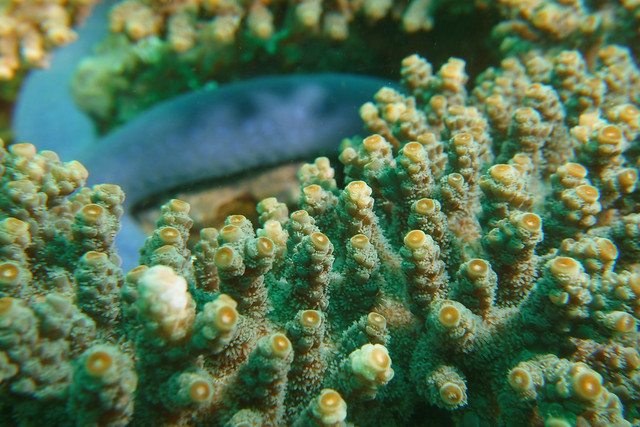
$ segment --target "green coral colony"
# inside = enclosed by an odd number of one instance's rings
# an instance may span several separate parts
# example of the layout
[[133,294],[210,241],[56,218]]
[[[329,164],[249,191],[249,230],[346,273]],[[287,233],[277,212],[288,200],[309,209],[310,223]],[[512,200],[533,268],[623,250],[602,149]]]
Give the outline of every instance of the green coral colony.
[[[187,204],[175,199],[164,206],[155,231],[142,248],[141,265],[123,276],[113,244],[124,195],[117,185],[82,187],[88,173],[78,162],[62,163],[53,152],[37,152],[31,144],[16,144],[3,151],[1,246],[0,359],[3,389],[2,412],[27,424],[41,420],[82,425],[169,424],[281,425],[395,425],[422,414],[433,420],[449,417],[461,424],[629,425],[638,415],[638,338],[636,317],[640,308],[639,235],[634,151],[623,154],[640,131],[638,109],[628,102],[640,73],[622,47],[610,46],[600,49],[598,65],[590,72],[579,53],[566,50],[551,58],[535,57],[524,63],[512,58],[482,74],[470,95],[465,90],[464,62],[452,59],[434,74],[429,63],[416,55],[404,59],[402,77],[409,96],[385,87],[360,112],[372,136],[344,140],[340,157],[348,184],[339,189],[328,160],[322,157],[300,169],[301,209],[289,214],[286,206],[271,197],[259,203],[260,227],[256,230],[244,216],[230,216],[222,229],[204,228],[192,253],[185,245],[192,222]],[[610,66],[613,57],[626,68]]]
[[[451,59],[436,71],[419,55],[408,56],[402,63],[402,83],[407,93],[384,87],[359,111],[370,136],[344,139],[340,155],[345,185],[339,185],[327,157],[301,167],[299,209],[293,212],[273,197],[258,204],[259,226],[240,215],[229,216],[223,228],[203,228],[193,249],[186,246],[192,224],[189,204],[175,199],[164,205],[157,226],[141,250],[140,266],[124,274],[114,244],[125,195],[117,185],[83,186],[89,172],[78,162],[62,163],[56,154],[23,142],[2,149],[0,193],[0,422],[5,425],[225,425],[230,426],[461,425],[628,426],[640,423],[640,365],[637,319],[640,313],[640,216],[637,192],[640,120],[640,73],[628,48],[610,43],[585,56],[576,49],[509,57],[481,74],[468,92],[464,60]],[[537,28],[550,30],[549,12],[531,20]],[[585,23],[572,33],[592,33]]]

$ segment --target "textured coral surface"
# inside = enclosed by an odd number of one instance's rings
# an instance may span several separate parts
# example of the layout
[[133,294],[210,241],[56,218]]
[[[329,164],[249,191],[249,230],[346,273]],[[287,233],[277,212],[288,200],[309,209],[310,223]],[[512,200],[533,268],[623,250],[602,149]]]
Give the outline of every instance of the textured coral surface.
[[[90,171],[77,161],[64,162],[52,151],[40,151],[27,142],[0,147],[0,425],[107,425],[345,426],[444,425],[477,426],[627,426],[640,424],[640,209],[637,185],[640,163],[640,70],[637,65],[638,7],[636,2],[524,1],[462,2],[462,6],[497,10],[503,19],[493,29],[502,60],[469,82],[464,59],[452,58],[436,68],[420,55],[407,56],[399,66],[402,90],[384,86],[359,110],[365,130],[361,136],[344,135],[338,159],[318,158],[299,169],[300,198],[294,210],[272,196],[258,203],[255,223],[242,215],[228,216],[223,227],[193,229],[190,204],[174,198],[163,205],[154,230],[140,250],[139,267],[124,272],[114,241],[123,217],[124,191],[111,183],[85,187]],[[350,13],[362,20],[398,20],[406,31],[431,29],[432,14],[446,2],[368,0],[325,2],[306,0],[285,7],[279,2],[187,1],[168,2],[127,0],[114,9],[111,20],[122,41],[156,66],[176,54],[201,52],[204,34],[234,51],[249,40],[266,49],[275,34],[294,41],[297,30],[340,39],[334,29],[352,30]],[[168,46],[173,50],[158,63],[145,47]],[[279,12],[289,19],[268,25]],[[33,3],[11,2],[16,9]]]
[[414,55],[402,61],[402,81],[407,93],[384,87],[359,111],[371,136],[346,139],[340,149],[345,181],[339,186],[327,157],[301,167],[299,210],[291,212],[273,197],[259,203],[257,229],[243,215],[229,215],[223,228],[203,228],[193,251],[186,246],[192,224],[189,204],[175,199],[164,205],[154,231],[141,250],[140,266],[123,275],[113,241],[125,196],[117,186],[106,184],[83,188],[88,172],[79,162],[62,163],[50,150],[38,153],[31,144],[16,144],[3,151],[0,238],[0,332],[1,412],[4,422],[95,425],[348,425],[458,424],[463,425],[629,425],[638,419],[639,370],[637,319],[640,303],[638,260],[637,153],[632,144],[640,129],[638,103],[640,74],[627,49],[613,45],[603,47],[591,67],[577,50],[507,60],[482,74],[468,93],[463,60],[452,59],[435,72],[426,60]]
[[151,105],[185,91],[262,74],[337,71],[374,74],[389,77],[394,76],[396,62],[411,53],[419,52],[437,62],[446,61],[449,56],[460,55],[469,60],[474,74],[487,65],[487,58],[496,57],[496,53],[523,53],[536,49],[579,49],[590,55],[603,44],[614,43],[637,46],[639,42],[640,5],[637,0],[607,0],[593,1],[571,0],[333,0],[123,0],[113,7],[109,16],[111,34],[95,53],[81,64],[73,84],[74,95],[81,108],[94,118],[103,131],[127,121]]
[[15,99],[21,83],[28,70],[35,68],[46,68],[50,61],[51,52],[54,48],[73,42],[77,36],[72,26],[82,22],[97,2],[96,0],[1,0],[0,5],[0,138],[10,137],[10,124],[11,104]]

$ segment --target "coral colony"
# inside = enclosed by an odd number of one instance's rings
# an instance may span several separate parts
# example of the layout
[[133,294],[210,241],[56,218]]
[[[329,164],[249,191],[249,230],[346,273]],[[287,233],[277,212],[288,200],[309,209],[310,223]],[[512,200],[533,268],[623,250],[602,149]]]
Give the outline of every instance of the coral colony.
[[[8,425],[155,426],[161,425],[294,426],[456,425],[473,426],[628,426],[640,424],[640,365],[638,321],[640,314],[640,210],[638,197],[640,73],[630,43],[637,38],[640,2],[602,2],[590,8],[578,1],[504,1],[465,5],[496,9],[505,18],[492,32],[501,42],[502,62],[482,72],[471,86],[463,60],[452,58],[436,70],[425,58],[414,54],[401,61],[401,90],[383,86],[359,111],[366,132],[342,140],[338,163],[321,156],[299,169],[300,197],[296,211],[272,197],[258,203],[259,224],[241,215],[228,216],[224,227],[201,229],[194,247],[187,247],[192,225],[188,203],[174,199],[163,205],[155,230],[140,250],[139,266],[124,273],[114,240],[123,214],[124,191],[109,183],[85,187],[89,171],[77,161],[62,162],[56,154],[23,142],[0,150],[0,423]],[[199,54],[198,42],[213,36],[232,45],[239,31],[265,41],[280,33],[273,23],[282,2],[188,1],[172,3],[128,0],[111,11],[112,32],[125,32],[130,43],[169,43],[174,52]],[[307,0],[289,7],[287,35],[294,37],[301,26],[336,39],[348,39],[352,19],[378,20],[389,14],[401,21],[405,31],[431,28],[430,12],[446,2],[415,0],[399,4],[382,0],[324,2]],[[28,3],[16,2],[5,9],[0,26],[2,37],[19,30],[8,25]],[[23,63],[2,51],[2,74],[8,79]],[[43,25],[22,35],[57,40],[58,27]],[[52,1],[52,11],[72,6]]]

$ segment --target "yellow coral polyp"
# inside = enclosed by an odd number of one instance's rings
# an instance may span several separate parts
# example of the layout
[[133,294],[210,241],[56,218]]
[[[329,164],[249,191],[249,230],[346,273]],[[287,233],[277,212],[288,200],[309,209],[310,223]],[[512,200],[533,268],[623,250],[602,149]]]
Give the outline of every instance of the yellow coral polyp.
[[451,382],[447,382],[443,384],[439,391],[442,402],[447,406],[456,406],[462,403],[465,397],[465,393],[464,392],[459,385]]
[[102,219],[105,211],[103,207],[99,205],[95,204],[88,204],[81,209],[82,218],[86,221],[90,223],[95,223]]
[[100,184],[96,186],[96,191],[98,191],[107,195],[113,195],[118,194],[122,191],[121,190],[120,186],[113,184]]
[[175,52],[180,53],[184,53],[193,47],[195,43],[195,30],[192,25],[186,17],[181,15],[179,15],[171,18],[168,22],[168,38],[170,45]]
[[540,217],[536,214],[532,213],[526,213],[521,217],[519,222],[520,226],[524,228],[528,231],[532,233],[539,232],[542,228],[542,221]]
[[633,291],[637,298],[640,298],[640,274],[636,273],[637,274],[632,274],[629,278],[628,284],[629,288]]
[[237,307],[237,302],[227,294],[220,294],[212,304],[214,313],[214,326],[216,331],[223,334],[234,331],[239,320],[239,315],[236,309]]
[[406,105],[399,103],[395,103],[393,104],[389,104],[384,107],[383,116],[386,121],[393,123],[398,121],[400,117],[406,110]]
[[612,125],[608,125],[603,127],[599,130],[597,138],[599,143],[604,144],[609,144],[616,145],[622,142],[623,136],[622,132],[618,126]]
[[430,102],[429,102],[431,107],[436,111],[441,111],[445,109],[447,105],[447,100],[444,96],[440,95],[436,95],[431,98]]
[[381,346],[377,346],[371,351],[370,355],[370,359],[371,365],[373,369],[379,372],[383,372],[389,368],[391,364],[391,360],[386,349]]
[[415,206],[415,208],[416,212],[422,215],[427,215],[431,214],[435,212],[436,208],[435,202],[431,199],[425,198],[418,200]]
[[627,168],[617,174],[617,179],[622,191],[627,194],[635,190],[635,186],[638,180],[638,175],[636,170],[632,168]]
[[127,34],[134,40],[138,40],[148,35],[146,26],[139,22],[132,21],[126,24]]
[[625,349],[624,356],[626,364],[630,370],[634,370],[640,367],[640,353],[638,353],[638,350],[631,348],[627,349]]
[[189,396],[194,403],[203,403],[209,401],[213,395],[213,387],[209,382],[202,379],[197,379],[192,382],[189,386]]
[[557,257],[550,261],[549,265],[549,269],[551,273],[558,276],[561,275],[566,275],[572,277],[577,276],[582,270],[581,266],[575,259],[568,257]]
[[179,243],[181,239],[180,232],[176,228],[172,227],[163,227],[159,232],[161,240],[164,244],[173,245]]
[[21,271],[19,266],[12,262],[5,262],[0,265],[0,286],[5,287],[12,287],[16,286],[19,282],[20,276]]
[[445,304],[439,310],[437,319],[442,326],[448,329],[457,327],[461,320],[461,314],[457,307],[451,305]]
[[160,247],[154,251],[153,252],[154,255],[161,256],[165,255],[167,256],[171,256],[176,253],[176,248],[174,245],[168,244]]
[[516,110],[513,118],[517,123],[522,124],[537,121],[539,121],[538,117],[539,115],[535,110],[529,107],[521,107]]
[[72,180],[77,182],[86,180],[89,174],[87,169],[79,162],[75,160],[68,163],[67,168],[68,177]]
[[423,147],[420,143],[416,142],[411,142],[407,144],[402,148],[402,153],[413,162],[416,163],[423,161],[427,157]]
[[298,4],[295,11],[298,22],[305,27],[309,28],[314,27],[318,24],[322,13],[321,2],[313,0],[305,0]]
[[460,190],[464,184],[464,178],[461,174],[457,173],[452,173],[448,175],[447,180],[449,185],[450,185],[456,189]]
[[319,251],[323,251],[327,249],[329,247],[330,241],[328,237],[324,234],[319,232],[315,232],[310,235],[310,240],[314,248]]
[[263,40],[268,40],[272,35],[274,31],[273,20],[273,16],[267,7],[260,2],[255,2],[251,7],[247,21],[248,21],[247,25],[254,36]]
[[504,101],[503,95],[495,94],[490,96],[485,100],[485,104],[489,107],[500,107],[503,105]]
[[352,245],[356,248],[361,250],[366,249],[369,245],[369,241],[368,237],[362,234],[358,234],[351,237],[350,241]]
[[268,212],[274,209],[276,209],[279,204],[279,202],[277,198],[273,197],[269,197],[264,199],[259,203],[259,205],[258,209],[259,213],[266,212]]
[[483,127],[479,126],[473,126],[468,129],[468,131],[475,140],[480,140],[485,135],[485,131]]
[[586,168],[580,164],[571,162],[570,162],[565,165],[565,169],[568,175],[578,179],[582,179],[586,177],[588,172]]
[[581,185],[576,188],[576,194],[587,203],[593,203],[597,202],[600,196],[599,190],[595,187],[590,185]]
[[29,227],[27,223],[21,220],[11,217],[10,217],[3,221],[4,228],[8,231],[14,234],[22,234],[28,231]]
[[446,89],[451,90],[457,90],[457,86],[461,84],[466,80],[466,76],[464,70],[465,62],[462,60],[454,58],[450,58],[448,62],[443,65],[440,69],[439,74],[444,80],[443,84]]
[[523,392],[529,390],[533,388],[533,379],[530,373],[526,369],[517,367],[510,371],[508,378],[508,382],[512,389],[518,392]]
[[349,183],[345,189],[348,194],[350,198],[360,206],[363,207],[367,205],[369,201],[369,198],[373,190],[363,181],[354,181]]
[[108,255],[104,253],[95,251],[89,251],[83,255],[82,260],[89,266],[94,266],[102,264],[108,260]]
[[617,259],[618,255],[618,250],[615,244],[610,240],[606,238],[602,238],[597,241],[599,252],[599,256],[605,261],[613,261]]
[[313,199],[318,199],[321,197],[322,193],[322,187],[316,184],[312,184],[303,188],[303,192],[306,197]]
[[426,242],[426,235],[423,231],[419,230],[412,230],[405,236],[404,241],[405,245],[412,250],[417,250],[421,248]]
[[242,230],[238,226],[234,225],[225,225],[220,231],[220,236],[222,240],[226,243],[233,243],[238,241],[242,238],[243,234]]
[[627,122],[636,122],[640,116],[640,110],[632,104],[627,104],[618,110],[618,116],[622,121]]
[[216,326],[219,330],[223,331],[227,331],[233,329],[238,319],[238,314],[234,306],[225,305],[219,308],[216,313]]
[[218,42],[224,44],[228,44],[233,42],[240,23],[240,17],[231,15],[224,15],[220,16],[216,16],[210,25],[211,36]]
[[368,324],[377,328],[383,331],[386,327],[386,321],[385,317],[378,313],[372,312],[368,314],[367,318]]
[[315,329],[319,327],[322,321],[322,317],[319,311],[315,310],[304,310],[300,318],[302,326],[308,328]]
[[37,149],[33,144],[27,143],[18,143],[10,146],[9,150],[12,154],[16,156],[21,157],[27,160],[33,160],[37,153]]
[[512,159],[513,163],[512,167],[516,169],[522,176],[525,176],[527,172],[532,170],[534,168],[533,163],[530,157],[523,153],[519,153],[514,155]]
[[626,333],[636,329],[636,322],[634,318],[626,312],[625,315],[620,316],[615,323],[615,327],[618,332]]
[[609,45],[602,48],[598,51],[598,55],[600,59],[608,63],[616,59],[620,54],[619,47],[614,45]]
[[145,271],[149,269],[149,267],[145,265],[141,265],[132,269],[127,273],[126,277],[126,281],[133,284],[137,284],[137,283],[140,278],[145,272]]
[[239,226],[241,225],[246,221],[246,217],[243,215],[235,214],[237,215],[233,215],[229,216],[227,220],[230,226],[231,225]]
[[584,365],[581,365],[573,375],[572,378],[572,388],[576,396],[584,400],[591,401],[597,399],[603,393],[604,389],[602,382],[602,377],[597,373]]
[[551,29],[552,27],[555,15],[550,8],[544,8],[536,12],[535,12],[532,18],[532,24],[537,27],[543,29]]
[[280,333],[275,333],[270,338],[270,347],[273,354],[278,357],[284,358],[288,355],[292,348],[291,342],[285,335]]
[[270,239],[276,246],[280,248],[286,246],[286,240],[287,236],[282,228],[282,224],[276,220],[268,220],[264,225],[262,230],[260,230],[262,235]]
[[76,39],[77,35],[67,27],[58,26],[50,29],[46,33],[47,39],[57,46],[61,45],[66,44]]
[[466,271],[467,275],[472,279],[477,279],[485,277],[489,271],[489,264],[485,260],[479,259],[471,259],[468,264]]
[[235,258],[235,253],[230,247],[224,246],[217,250],[214,259],[216,266],[223,269],[228,268],[232,266]]
[[607,322],[613,330],[619,333],[626,333],[636,329],[636,322],[633,316],[625,312],[619,311],[614,311],[606,314],[606,320]]
[[366,344],[349,355],[351,370],[357,379],[367,388],[374,390],[381,384],[385,384],[393,378],[394,372],[391,367],[391,361],[386,347],[380,344]]
[[191,207],[189,203],[179,199],[171,199],[167,204],[171,211],[178,213],[188,214],[190,211]]
[[534,83],[534,84],[529,85],[525,91],[525,96],[536,99],[539,98],[540,95],[543,89],[543,88],[542,84],[538,83]]
[[317,417],[322,420],[323,425],[333,425],[342,421],[346,418],[347,411],[346,410],[347,406],[346,403],[338,392],[332,389],[326,389],[321,390],[318,400]]
[[14,198],[19,199],[28,195],[34,194],[36,191],[35,185],[30,181],[25,179],[23,180],[11,181],[7,183],[5,187],[11,197],[16,197]]
[[[376,121],[380,119],[376,105],[371,102],[367,102],[361,106],[359,110],[359,114],[362,120],[366,123],[371,123]],[[357,156],[356,152],[352,147],[348,147],[344,150],[343,150],[340,156],[340,160],[345,164],[350,164]],[[366,150],[366,147],[363,140],[363,146]]]
[[273,243],[269,238],[263,237],[259,237],[256,242],[256,246],[258,251],[259,256],[264,257],[269,257],[273,255],[275,251],[275,247]]
[[90,354],[85,363],[86,372],[93,376],[102,376],[112,367],[113,363],[113,358],[109,353],[105,351],[100,350],[94,352]]
[[309,224],[311,221],[311,217],[307,211],[305,210],[300,210],[293,212],[291,215],[291,219],[296,222],[303,224]]
[[472,144],[474,140],[472,135],[469,133],[464,132],[466,133],[460,133],[456,134],[453,138],[453,142],[455,146],[463,146],[468,147]]
[[518,174],[514,167],[510,165],[504,164],[496,164],[489,169],[489,173],[493,179],[507,186],[511,184],[517,180]]

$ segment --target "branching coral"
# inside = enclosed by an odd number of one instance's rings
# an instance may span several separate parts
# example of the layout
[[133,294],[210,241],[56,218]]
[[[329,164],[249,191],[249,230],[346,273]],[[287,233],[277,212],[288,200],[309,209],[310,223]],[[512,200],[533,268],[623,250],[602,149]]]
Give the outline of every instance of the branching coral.
[[83,21],[97,2],[96,0],[29,0],[25,1],[1,0],[0,5],[0,138],[10,137],[10,119],[12,104],[28,71],[35,68],[47,68],[50,62],[51,51],[55,48],[72,42],[77,36],[72,27]]
[[[355,71],[362,74],[367,69],[386,67],[387,56],[393,49],[396,35],[424,32],[432,28],[434,11],[446,3],[441,0],[413,0],[406,2],[393,2],[388,0],[338,1],[307,0],[295,1],[182,0],[169,2],[152,0],[127,0],[114,5],[109,17],[111,35],[98,49],[97,54],[87,59],[79,66],[72,87],[77,104],[93,118],[104,132],[126,122],[155,103],[183,92],[204,86],[209,87],[241,77],[245,79],[257,74],[295,72]],[[472,10],[471,2],[464,0],[455,10]],[[168,83],[160,87],[157,83],[160,79]]]
[[520,60],[512,57],[482,74],[473,89],[467,92],[464,61],[453,58],[436,72],[425,59],[411,55],[401,65],[406,93],[384,87],[359,111],[372,136],[344,140],[341,150],[345,184],[338,184],[328,159],[322,157],[300,169],[300,209],[289,214],[286,206],[271,197],[258,204],[259,227],[240,215],[228,216],[225,227],[201,229],[199,242],[191,249],[186,245],[192,226],[188,204],[175,199],[165,205],[155,231],[141,250],[140,265],[123,277],[113,242],[124,196],[118,187],[106,184],[83,189],[88,172],[77,162],[61,163],[55,154],[23,143],[2,151],[3,163],[0,234],[0,354],[2,411],[5,421],[42,419],[52,423],[275,425],[409,424],[426,415],[435,426],[453,422],[460,425],[629,425],[640,420],[638,324],[640,290],[638,274],[637,156],[639,71],[624,48],[611,45],[600,50],[598,62],[589,67],[575,50]]
[[88,14],[91,8],[96,2],[92,0],[54,1],[37,0],[33,1],[3,1],[0,5],[0,37],[2,41],[0,45],[0,80],[11,80],[19,70],[34,67],[41,67],[46,66],[48,59],[48,51],[55,47],[69,43],[75,39],[75,34],[71,27]]
[[[451,45],[471,45],[473,54],[479,57],[493,55],[496,50],[509,54],[548,50],[579,49],[589,56],[602,45],[614,43],[636,46],[639,40],[637,2],[611,0],[596,2],[544,0],[485,0],[449,2],[444,0],[411,0],[394,2],[385,0],[341,1],[316,0],[286,1],[203,1],[181,0],[168,3],[163,1],[126,0],[115,6],[110,16],[112,34],[95,55],[80,66],[73,85],[76,101],[105,131],[129,120],[141,111],[163,99],[188,90],[239,77],[248,78],[255,69],[272,73],[299,71],[345,71],[381,74],[397,45],[408,46],[401,56],[429,47],[429,55],[445,61],[451,54]],[[423,36],[439,25],[461,25],[451,31],[443,30],[437,40]],[[158,86],[156,81],[172,81],[170,85]]]

